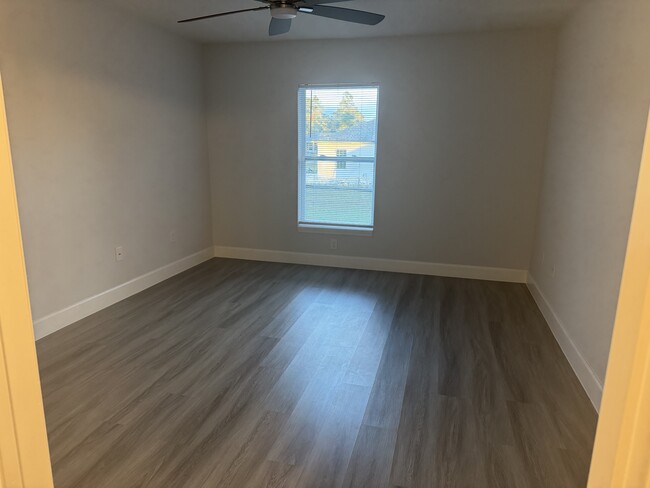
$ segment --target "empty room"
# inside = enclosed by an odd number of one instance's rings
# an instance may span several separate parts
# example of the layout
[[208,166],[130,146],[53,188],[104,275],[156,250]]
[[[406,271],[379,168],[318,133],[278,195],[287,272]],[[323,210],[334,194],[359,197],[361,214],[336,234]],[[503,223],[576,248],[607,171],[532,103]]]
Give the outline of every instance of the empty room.
[[644,488],[650,481],[650,0],[0,0],[0,487],[5,488],[447,488]]

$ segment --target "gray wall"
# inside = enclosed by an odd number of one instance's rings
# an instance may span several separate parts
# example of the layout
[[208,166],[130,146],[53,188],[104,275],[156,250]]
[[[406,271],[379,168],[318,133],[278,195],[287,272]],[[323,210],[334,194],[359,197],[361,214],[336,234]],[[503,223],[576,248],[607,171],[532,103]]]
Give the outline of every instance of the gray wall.
[[531,274],[578,351],[601,383],[604,379],[637,178],[650,99],[650,3],[646,0],[621,0],[615,2],[599,0],[586,3],[570,20],[561,31],[553,106],[534,254],[531,265]]
[[345,255],[522,269],[529,268],[552,83],[556,35],[555,31],[505,31],[498,32],[398,39],[214,45],[206,49],[208,89],[208,129],[210,148],[214,240],[216,245],[288,251],[329,253],[329,235],[297,233],[296,223],[297,175],[297,90],[300,83],[377,82],[381,84],[375,230],[374,237],[340,236],[338,254]]
[[[0,70],[3,75],[29,283],[34,317],[39,318],[211,245],[209,192],[203,102],[202,56],[200,47],[106,7],[101,2],[16,0],[1,0],[0,5]],[[127,256],[120,264],[114,261],[114,247],[123,245]],[[170,243],[169,230],[177,230],[178,242]]]

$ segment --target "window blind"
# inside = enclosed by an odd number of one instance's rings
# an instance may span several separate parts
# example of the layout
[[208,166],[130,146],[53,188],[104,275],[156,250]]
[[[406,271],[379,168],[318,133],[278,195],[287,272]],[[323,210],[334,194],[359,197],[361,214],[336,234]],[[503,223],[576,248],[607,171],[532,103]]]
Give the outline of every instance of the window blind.
[[338,85],[334,86],[304,85],[299,88],[298,96],[299,164],[298,223],[312,225],[373,228],[374,216],[378,105],[378,85]]

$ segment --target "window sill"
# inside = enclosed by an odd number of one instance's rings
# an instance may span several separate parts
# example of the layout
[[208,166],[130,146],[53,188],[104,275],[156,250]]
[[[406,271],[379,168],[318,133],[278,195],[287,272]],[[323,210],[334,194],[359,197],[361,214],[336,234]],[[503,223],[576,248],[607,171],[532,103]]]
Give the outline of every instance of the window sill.
[[373,228],[328,225],[308,224],[298,224],[298,230],[299,232],[327,234],[350,235],[359,236],[372,237],[373,233]]

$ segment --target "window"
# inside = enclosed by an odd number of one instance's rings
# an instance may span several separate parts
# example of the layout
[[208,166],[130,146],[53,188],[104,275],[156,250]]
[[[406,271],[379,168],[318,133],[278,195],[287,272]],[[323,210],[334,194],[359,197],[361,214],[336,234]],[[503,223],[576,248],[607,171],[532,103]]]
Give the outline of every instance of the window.
[[378,85],[363,86],[341,85],[328,86],[314,85],[304,85],[299,88],[298,100],[299,114],[299,162],[298,223],[300,228],[350,230],[371,232],[374,225],[375,179],[378,105]]

